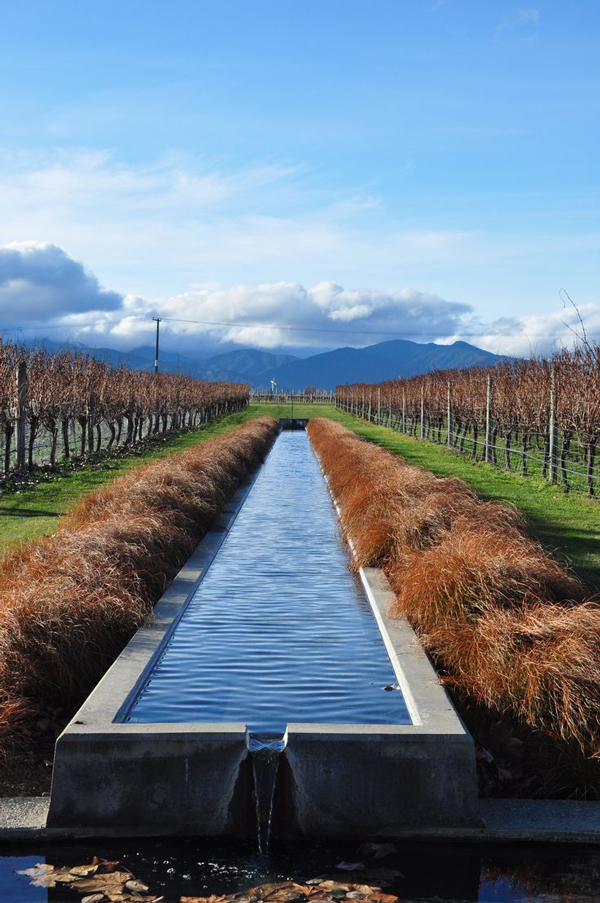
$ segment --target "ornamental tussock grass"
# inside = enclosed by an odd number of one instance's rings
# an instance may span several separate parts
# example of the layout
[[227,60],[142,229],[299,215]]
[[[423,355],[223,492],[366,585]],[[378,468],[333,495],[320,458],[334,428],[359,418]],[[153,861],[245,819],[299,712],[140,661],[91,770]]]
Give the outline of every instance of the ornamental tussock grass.
[[137,468],[83,499],[52,536],[33,541],[0,562],[0,753],[16,746],[25,719],[58,706],[70,714],[84,699],[138,627],[144,622],[163,591],[189,556],[229,497],[264,458],[277,432],[276,420],[264,416],[185,452]]
[[529,536],[522,515],[510,505],[480,501],[462,481],[437,477],[364,440],[333,421],[318,419],[309,421],[310,437],[340,509],[342,525],[356,550],[356,566],[380,566],[386,573],[397,597],[391,615],[408,617],[451,686],[462,696],[559,741],[576,745],[586,757],[600,757],[600,606],[597,599],[586,597],[585,587]]

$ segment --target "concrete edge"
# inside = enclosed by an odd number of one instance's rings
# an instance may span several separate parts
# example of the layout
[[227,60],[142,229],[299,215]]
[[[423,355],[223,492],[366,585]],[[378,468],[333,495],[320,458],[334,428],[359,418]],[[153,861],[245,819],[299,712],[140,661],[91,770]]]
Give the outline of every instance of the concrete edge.
[[[70,731],[85,733],[93,723],[95,732],[101,724],[103,732],[118,733],[121,726],[125,726],[131,731],[136,725],[121,721],[140,690],[187,607],[188,602],[207,572],[240,510],[259,472],[260,466],[238,489],[217,517],[214,523],[176,576],[154,608],[147,623],[137,631],[107,671],[62,733],[59,739],[63,739]],[[220,724],[218,729],[227,730],[230,725]],[[214,730],[214,725],[205,726]]]
[[[384,572],[379,568],[367,568],[359,567],[359,574],[365,594],[369,602],[413,723],[407,726],[398,726],[395,730],[410,735],[437,735],[441,733],[460,738],[468,744],[473,742],[470,734],[456,711],[448,694],[439,682],[438,676],[418,637],[406,618],[391,619],[388,614],[390,607],[395,600],[395,595]],[[343,530],[340,508],[331,487],[330,482],[313,447],[317,463],[322,473],[338,516],[339,527],[354,557],[356,552],[352,539]]]
[[[399,831],[393,835],[394,839],[437,841],[453,843],[471,842],[480,844],[519,843],[600,844],[600,801],[586,801],[485,799],[480,801],[483,823],[480,828],[445,828]],[[40,842],[61,842],[132,837],[131,831],[82,826],[75,829],[47,828],[44,823],[50,801],[48,797],[22,797],[18,798],[0,798],[0,844],[30,844]],[[145,837],[160,836],[154,828],[147,832],[141,829],[134,836]]]

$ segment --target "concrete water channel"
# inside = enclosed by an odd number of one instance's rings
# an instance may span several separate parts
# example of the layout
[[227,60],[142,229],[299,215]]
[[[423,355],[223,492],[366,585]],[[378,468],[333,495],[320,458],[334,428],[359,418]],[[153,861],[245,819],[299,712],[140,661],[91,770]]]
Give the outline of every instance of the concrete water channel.
[[264,836],[272,816],[278,835],[398,835],[409,831],[478,826],[473,744],[407,623],[386,618],[391,593],[381,572],[364,569],[356,579],[349,570],[349,553],[340,537],[335,506],[304,429],[281,430],[263,466],[238,493],[158,604],[153,621],[139,631],[61,736],[57,744],[48,826],[124,835],[167,834],[254,836]]

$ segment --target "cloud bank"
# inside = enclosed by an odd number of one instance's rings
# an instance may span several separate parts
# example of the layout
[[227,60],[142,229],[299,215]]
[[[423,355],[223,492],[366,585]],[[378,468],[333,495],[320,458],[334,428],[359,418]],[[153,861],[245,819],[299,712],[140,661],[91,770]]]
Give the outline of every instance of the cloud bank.
[[[137,295],[125,295],[103,288],[96,277],[60,247],[48,243],[28,242],[0,247],[0,329],[17,336],[19,327],[28,327],[19,338],[50,336],[97,347],[104,346],[128,350],[152,340],[155,328],[152,317],[163,317],[163,345],[197,357],[246,345],[267,350],[288,350],[302,355],[347,345],[359,347],[398,337],[446,343],[461,339],[495,352],[524,356],[545,353],[557,347],[572,346],[581,330],[577,311],[570,305],[538,316],[503,317],[488,325],[475,318],[471,306],[409,287],[388,291],[376,289],[348,289],[330,280],[308,287],[285,281],[255,285],[203,286],[153,302]],[[600,340],[600,305],[586,303],[578,308],[591,340]]]
[[46,322],[51,319],[93,311],[115,311],[121,308],[123,296],[115,292],[102,289],[96,277],[85,270],[82,264],[72,258],[61,248],[50,243],[34,242],[8,244],[0,248],[0,310],[2,322],[5,326],[24,322]]

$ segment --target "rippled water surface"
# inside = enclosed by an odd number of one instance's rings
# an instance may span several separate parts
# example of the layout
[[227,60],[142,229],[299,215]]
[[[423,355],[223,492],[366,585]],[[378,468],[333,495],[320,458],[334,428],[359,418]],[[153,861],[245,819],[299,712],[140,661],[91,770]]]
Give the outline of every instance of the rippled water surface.
[[128,720],[136,722],[244,722],[253,733],[282,732],[289,722],[332,723],[404,724],[411,721],[402,694],[383,690],[397,681],[368,600],[348,568],[348,556],[339,538],[337,514],[305,431],[283,431],[277,439],[229,533],[130,712]]

